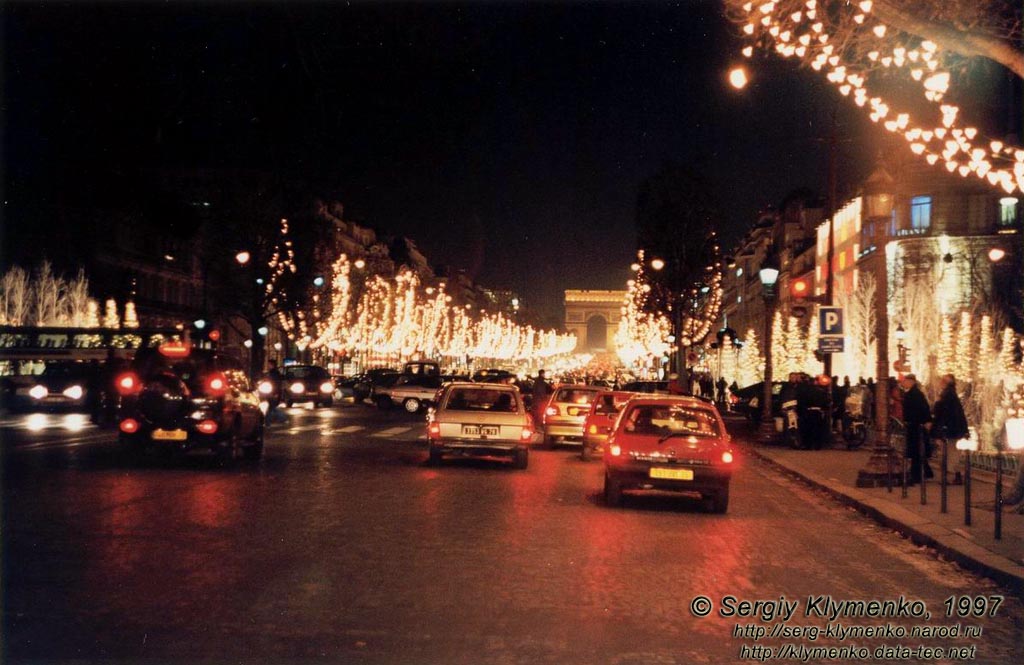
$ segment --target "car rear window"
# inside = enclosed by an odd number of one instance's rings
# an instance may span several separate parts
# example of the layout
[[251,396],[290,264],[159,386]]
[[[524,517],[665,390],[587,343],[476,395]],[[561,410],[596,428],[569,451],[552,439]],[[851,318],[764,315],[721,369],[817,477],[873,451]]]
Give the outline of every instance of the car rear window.
[[601,395],[596,401],[594,408],[594,413],[599,414],[614,414],[619,412],[622,408],[624,404],[624,401],[617,402],[612,394]]
[[519,399],[515,392],[507,390],[499,390],[475,388],[453,388],[449,393],[444,409],[458,411],[480,411],[503,412],[518,412]]
[[555,393],[554,402],[580,404],[591,404],[599,391],[578,389],[562,388]]
[[627,432],[657,436],[679,433],[697,436],[716,437],[721,434],[717,419],[711,410],[681,405],[643,404],[634,406],[627,414],[623,422],[623,426]]

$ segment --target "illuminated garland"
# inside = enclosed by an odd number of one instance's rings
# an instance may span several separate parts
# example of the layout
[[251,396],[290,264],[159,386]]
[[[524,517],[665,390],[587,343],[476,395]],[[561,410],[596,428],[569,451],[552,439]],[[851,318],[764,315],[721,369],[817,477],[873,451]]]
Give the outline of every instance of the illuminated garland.
[[342,254],[334,263],[329,304],[330,313],[309,339],[309,347],[347,353],[362,353],[407,358],[418,357],[447,358],[462,360],[468,358],[531,362],[571,352],[576,347],[576,337],[519,325],[502,314],[484,314],[476,320],[468,314],[465,307],[455,306],[444,288],[422,287],[418,276],[408,269],[389,279],[377,274],[367,278],[361,296],[354,303],[351,268],[348,257]]
[[[776,52],[787,58],[795,56],[804,60],[816,71],[826,71],[826,78],[845,96],[851,96],[856,106],[868,109],[871,122],[881,123],[888,132],[902,136],[913,153],[933,165],[942,160],[947,171],[966,177],[973,175],[1003,189],[1008,194],[1024,189],[1024,149],[996,140],[979,137],[977,129],[957,123],[960,107],[943,101],[950,84],[950,73],[939,66],[943,56],[938,45],[928,40],[906,39],[915,47],[899,46],[889,49],[882,41],[890,31],[888,26],[871,18],[872,1],[820,3],[816,0],[772,0],[758,4],[749,2],[742,6],[748,18],[742,32],[756,42],[761,39],[773,43]],[[869,69],[875,65],[888,69],[905,69],[914,83],[920,85],[925,99],[937,108],[942,121],[929,125],[912,120],[910,114],[892,108],[869,84]],[[868,30],[879,42],[878,47],[866,53],[871,65],[844,60],[848,51],[834,45],[835,27],[849,28],[851,19],[856,30]],[[743,56],[751,57],[755,48],[750,44],[743,49]]]

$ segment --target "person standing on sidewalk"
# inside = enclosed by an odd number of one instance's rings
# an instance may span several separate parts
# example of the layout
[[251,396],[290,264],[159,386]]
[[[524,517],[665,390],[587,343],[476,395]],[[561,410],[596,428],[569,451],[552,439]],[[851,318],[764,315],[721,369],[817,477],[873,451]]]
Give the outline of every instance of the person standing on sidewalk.
[[969,435],[968,425],[962,404],[957,394],[954,374],[945,374],[940,377],[941,392],[939,397],[933,406],[933,418],[929,428],[933,438],[943,439],[943,450],[945,455],[945,447],[950,440],[955,441],[965,438]]
[[[914,374],[906,374],[902,380],[902,386],[904,390],[903,401],[903,414],[906,425],[906,456],[910,459],[911,467],[909,478],[909,484],[914,484],[922,481],[922,471],[925,479],[931,478],[934,474],[928,463],[927,455],[922,452],[922,448],[927,449],[927,427],[932,420],[931,411],[926,398],[920,389]],[[920,445],[924,436],[924,446]]]

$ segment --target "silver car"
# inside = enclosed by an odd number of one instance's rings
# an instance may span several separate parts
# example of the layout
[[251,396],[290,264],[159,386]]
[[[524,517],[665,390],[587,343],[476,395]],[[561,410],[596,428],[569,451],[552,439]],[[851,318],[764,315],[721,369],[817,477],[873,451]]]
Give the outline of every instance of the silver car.
[[516,468],[525,469],[528,464],[528,447],[534,435],[533,421],[517,388],[511,385],[466,383],[450,383],[442,392],[436,408],[428,416],[429,461],[433,464],[439,463],[444,455],[473,456],[498,456],[511,458]]

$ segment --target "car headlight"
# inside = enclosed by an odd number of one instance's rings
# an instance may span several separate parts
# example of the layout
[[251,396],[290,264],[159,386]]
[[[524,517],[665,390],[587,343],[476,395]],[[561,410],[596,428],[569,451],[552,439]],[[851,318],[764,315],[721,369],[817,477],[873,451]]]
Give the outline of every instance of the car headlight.
[[69,387],[63,391],[63,395],[70,399],[77,400],[82,398],[84,392],[81,386],[77,385],[74,385]]
[[304,392],[304,388],[303,384],[299,382],[294,382],[290,387],[290,391],[294,394],[300,394]]
[[37,399],[41,399],[45,398],[48,394],[48,390],[45,386],[41,385],[35,385],[30,389],[29,394],[32,398]]
[[320,385],[320,392],[326,394],[332,393],[334,390],[334,385],[330,382],[325,382]]
[[258,392],[264,395],[270,395],[273,391],[273,386],[272,382],[264,380],[258,384]]

